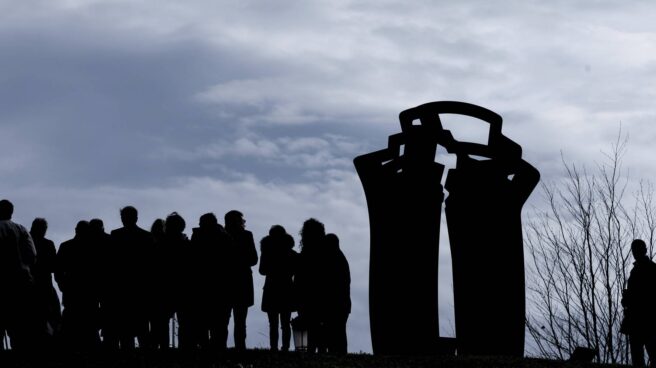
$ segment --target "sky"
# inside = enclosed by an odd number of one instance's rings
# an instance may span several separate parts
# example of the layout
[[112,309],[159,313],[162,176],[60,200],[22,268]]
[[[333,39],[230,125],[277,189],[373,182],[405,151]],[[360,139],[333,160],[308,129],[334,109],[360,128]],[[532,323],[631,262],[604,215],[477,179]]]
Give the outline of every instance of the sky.
[[[624,164],[631,178],[652,178],[656,167],[649,158],[653,151],[656,86],[656,4],[649,1],[350,1],[281,1],[59,0],[0,1],[0,197],[13,200],[16,221],[28,226],[34,217],[45,217],[50,225],[48,236],[57,244],[72,237],[77,220],[101,217],[109,231],[120,226],[119,209],[128,204],[140,209],[140,225],[148,229],[154,220],[177,210],[187,221],[187,235],[203,213],[215,212],[220,219],[226,211],[239,208],[258,241],[273,224],[281,224],[297,239],[303,220],[314,216],[339,236],[351,268],[353,311],[348,323],[349,350],[370,352],[367,291],[369,239],[366,201],[351,160],[358,155],[386,147],[388,136],[400,131],[398,112],[430,101],[455,100],[479,104],[504,117],[503,133],[523,146],[523,157],[539,169],[546,183],[562,178],[562,160],[593,165],[621,132],[629,137]],[[440,261],[440,332],[445,336],[453,336],[448,238],[443,224]],[[254,268],[256,297],[248,319],[248,346],[268,347],[266,315],[260,311],[262,279]],[[458,139],[485,142],[488,129],[478,121],[454,118],[443,121]],[[541,202],[538,188],[524,209],[525,217]],[[442,151],[436,159],[452,168],[455,160]]]

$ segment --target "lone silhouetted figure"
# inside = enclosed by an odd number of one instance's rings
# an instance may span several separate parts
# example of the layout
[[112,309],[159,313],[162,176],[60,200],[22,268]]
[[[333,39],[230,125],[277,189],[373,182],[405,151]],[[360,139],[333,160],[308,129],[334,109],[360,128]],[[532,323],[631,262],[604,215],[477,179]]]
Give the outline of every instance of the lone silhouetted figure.
[[48,225],[47,221],[43,218],[35,218],[32,223],[30,233],[33,239],[37,254],[36,262],[32,269],[37,293],[37,307],[40,311],[39,319],[42,318],[43,334],[45,339],[44,343],[52,344],[55,337],[59,332],[62,318],[60,300],[58,295],[54,287],[52,278],[56,268],[56,250],[53,242],[45,237],[47,231]]
[[198,317],[199,329],[199,342],[202,348],[208,347],[220,351],[226,350],[227,345],[228,327],[231,311],[231,304],[233,255],[235,251],[234,243],[222,225],[218,223],[216,216],[212,213],[206,213],[199,218],[199,227],[193,229],[191,241],[191,251],[194,268],[194,297]]
[[0,293],[2,300],[0,304],[0,332],[4,329],[11,340],[12,349],[28,349],[32,347],[38,333],[35,321],[37,316],[33,313],[34,295],[34,281],[31,270],[35,262],[36,251],[31,236],[24,227],[11,221],[14,209],[13,204],[4,198],[0,203]]
[[99,266],[98,251],[91,242],[89,225],[88,221],[79,221],[76,226],[74,238],[62,243],[57,253],[57,265],[55,276],[59,288],[62,292],[64,309],[63,313],[62,334],[63,340],[67,348],[71,350],[92,350],[98,347],[100,343],[99,332],[100,327],[99,310]]
[[129,205],[119,210],[123,227],[112,231],[110,235],[112,250],[110,274],[113,280],[108,297],[109,327],[104,335],[108,347],[113,348],[131,349],[135,347],[135,337],[137,337],[140,347],[148,347],[147,337],[149,333],[148,312],[149,283],[148,282],[153,244],[153,238],[149,232],[137,226],[138,214],[137,209]]
[[278,350],[279,326],[282,331],[282,351],[289,351],[291,336],[291,328],[290,321],[292,312],[296,310],[294,303],[293,280],[298,260],[298,254],[293,250],[294,240],[281,225],[275,225],[270,228],[269,235],[261,239],[261,256],[259,268],[259,272],[266,277],[263,289],[262,304],[261,309],[268,314],[270,347],[274,351]]
[[645,366],[644,353],[645,347],[649,356],[650,367],[656,367],[656,265],[647,255],[647,248],[644,240],[636,239],[631,244],[632,253],[635,260],[634,265],[627,282],[627,288],[622,299],[622,303],[625,309],[625,318],[629,318],[628,332],[633,365],[637,367]]
[[235,348],[238,350],[246,350],[246,323],[248,308],[254,304],[254,294],[252,272],[251,267],[256,265],[258,261],[258,257],[252,233],[245,229],[245,220],[242,213],[233,209],[225,214],[225,226],[226,230],[233,240],[235,248],[232,268],[233,274],[232,297],[231,303],[234,320],[234,334]]

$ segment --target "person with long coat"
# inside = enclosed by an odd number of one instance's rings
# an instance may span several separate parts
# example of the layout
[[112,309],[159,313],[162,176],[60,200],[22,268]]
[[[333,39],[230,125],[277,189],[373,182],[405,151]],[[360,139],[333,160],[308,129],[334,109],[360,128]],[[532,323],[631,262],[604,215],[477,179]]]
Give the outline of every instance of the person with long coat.
[[313,218],[304,221],[301,232],[301,249],[297,271],[294,278],[294,285],[298,306],[299,319],[307,326],[308,336],[308,352],[326,352],[326,339],[323,322],[324,300],[322,287],[323,273],[323,248],[325,244],[325,229],[323,223]]
[[110,233],[112,249],[108,255],[110,267],[108,271],[110,279],[113,280],[108,291],[107,303],[109,324],[104,334],[106,345],[110,348],[133,349],[135,345],[135,337],[139,340],[139,347],[147,347],[149,331],[148,310],[149,286],[148,282],[150,271],[150,258],[152,254],[153,240],[151,233],[137,226],[138,216],[138,210],[130,205],[121,209],[120,214],[123,227],[114,230]]
[[289,351],[291,336],[290,320],[292,312],[296,310],[294,303],[293,281],[298,255],[293,249],[294,245],[294,240],[292,236],[286,233],[285,229],[279,225],[275,225],[270,228],[269,235],[261,239],[261,256],[259,268],[260,274],[266,276],[263,292],[261,309],[268,314],[269,326],[270,349],[274,351],[278,350],[279,325],[282,331],[282,351]]
[[160,303],[156,310],[157,316],[153,336],[158,336],[158,340],[154,343],[161,348],[165,348],[169,345],[168,334],[164,338],[164,334],[168,331],[169,322],[175,312],[178,318],[178,346],[183,349],[194,349],[198,347],[198,318],[193,299],[197,281],[194,275],[194,265],[191,259],[190,250],[191,252],[190,241],[184,231],[186,223],[182,216],[175,212],[166,217],[164,236],[160,245],[157,270],[154,274],[157,278],[154,290]]
[[152,263],[149,283],[151,296],[149,306],[150,337],[149,342],[154,349],[166,349],[170,347],[169,328],[170,320],[174,315],[175,285],[178,268],[176,263],[179,259],[169,240],[171,233],[177,233],[182,231],[172,231],[173,228],[180,227],[184,228],[179,219],[171,213],[166,222],[162,219],[156,219],[151,226],[151,233],[153,237],[154,245],[151,259]]
[[321,273],[321,286],[323,302],[323,309],[321,313],[321,320],[324,325],[326,350],[330,353],[339,354],[347,354],[347,344],[346,323],[351,310],[350,287],[351,282],[349,265],[345,256],[339,246],[339,239],[336,235],[331,233],[326,235],[324,248],[322,252],[324,254]]
[[246,321],[248,312],[248,308],[254,304],[254,295],[252,271],[251,267],[255,266],[258,261],[258,257],[254,241],[253,234],[245,228],[245,221],[242,213],[233,209],[225,214],[225,226],[226,230],[232,239],[234,246],[234,253],[232,256],[232,264],[233,280],[231,296],[231,307],[234,318],[234,334],[235,348],[238,350],[246,350]]
[[79,221],[76,226],[74,238],[62,243],[57,253],[57,266],[55,274],[55,279],[62,293],[64,306],[62,328],[62,335],[65,345],[72,350],[89,350],[96,349],[100,344],[99,332],[100,328],[99,264],[98,251],[90,240],[89,225],[88,221]]
[[40,310],[39,317],[41,321],[44,336],[48,341],[43,343],[52,343],[59,331],[62,317],[60,300],[53,283],[53,276],[56,266],[56,249],[53,241],[45,237],[47,231],[48,225],[47,221],[43,218],[37,218],[33,220],[30,232],[33,239],[37,255],[36,262],[32,269],[36,290],[37,306]]
[[656,264],[647,255],[647,248],[644,240],[636,239],[631,243],[631,249],[635,260],[633,268],[627,281],[627,289],[623,292],[622,304],[625,310],[625,333],[628,333],[633,366],[640,367],[644,366],[644,351],[646,347],[652,367],[656,366]]
[[33,348],[38,334],[38,327],[34,322],[33,306],[34,302],[34,280],[31,269],[35,263],[36,253],[32,238],[29,233],[23,226],[12,221],[12,216],[14,209],[13,204],[4,198],[0,203],[0,295],[2,295],[2,302],[0,302],[0,333],[6,332],[11,341],[12,349],[22,350]]
[[191,241],[191,258],[195,267],[196,286],[194,300],[199,321],[199,343],[202,348],[209,348],[221,351],[225,350],[227,346],[228,330],[231,308],[230,296],[232,277],[232,255],[234,251],[234,246],[231,238],[212,212],[200,216],[199,227],[193,229]]

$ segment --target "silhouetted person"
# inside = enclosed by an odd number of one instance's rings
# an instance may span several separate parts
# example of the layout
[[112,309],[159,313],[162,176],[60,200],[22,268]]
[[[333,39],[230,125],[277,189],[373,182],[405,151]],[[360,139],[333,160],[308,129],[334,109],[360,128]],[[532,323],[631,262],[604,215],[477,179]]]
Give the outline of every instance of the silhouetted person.
[[34,306],[35,297],[34,286],[34,280],[31,269],[35,262],[36,252],[31,236],[24,227],[11,221],[14,209],[13,204],[4,198],[0,203],[0,293],[1,297],[0,308],[0,330],[4,329],[11,340],[12,349],[28,349],[32,347],[38,335],[38,321],[35,321],[36,314]]
[[157,284],[155,288],[159,305],[159,320],[158,325],[153,325],[153,331],[161,339],[157,345],[164,347],[168,345],[168,337],[164,341],[164,330],[168,331],[169,320],[173,317],[173,313],[177,311],[178,323],[178,346],[183,349],[192,349],[198,347],[198,316],[195,307],[195,299],[196,281],[193,276],[196,267],[193,263],[190,256],[190,242],[188,238],[183,232],[186,226],[185,220],[178,213],[174,212],[166,217],[163,242],[157,251],[161,258],[157,270]]
[[199,318],[199,342],[202,348],[210,348],[221,351],[227,348],[228,327],[231,311],[231,298],[233,287],[233,259],[235,251],[235,245],[231,238],[212,212],[200,216],[199,227],[193,229],[191,241],[191,258],[194,269],[193,278],[195,307]]
[[98,331],[100,327],[99,314],[99,299],[98,290],[99,286],[98,251],[91,242],[89,225],[88,221],[78,221],[75,230],[75,237],[61,244],[57,253],[57,266],[55,274],[55,278],[62,293],[64,308],[62,326],[62,337],[66,347],[72,350],[88,350],[97,348],[100,343]]
[[649,356],[651,368],[656,366],[656,265],[647,255],[647,248],[644,240],[636,239],[631,243],[631,249],[635,262],[627,282],[627,288],[624,293],[622,303],[625,309],[625,318],[629,318],[628,334],[631,351],[632,362],[634,366],[641,367],[645,365],[644,354],[645,347]]
[[106,333],[112,329],[111,294],[114,281],[112,272],[114,265],[112,259],[114,255],[112,248],[111,239],[110,235],[105,231],[104,222],[98,218],[94,218],[89,221],[89,243],[95,248],[98,255],[98,260],[97,264],[98,270],[98,293],[100,305],[99,317],[101,332],[103,339],[103,345],[106,345],[105,337]]
[[326,341],[323,322],[325,297],[322,289],[324,277],[323,270],[323,249],[325,245],[325,229],[323,224],[314,218],[310,218],[304,222],[301,232],[301,250],[297,272],[294,279],[297,296],[299,317],[305,322],[308,329],[308,352],[326,352]]
[[32,268],[37,294],[37,306],[40,312],[38,317],[42,319],[41,321],[44,337],[48,343],[52,344],[55,337],[59,332],[62,318],[60,300],[58,295],[54,287],[52,277],[56,268],[56,251],[54,243],[45,237],[47,231],[48,225],[47,221],[42,218],[34,218],[30,231],[35,247],[37,255],[36,262]]
[[323,302],[322,321],[324,325],[326,348],[329,353],[342,354],[347,354],[347,341],[346,326],[348,317],[351,311],[350,286],[351,281],[348,261],[339,247],[339,240],[337,236],[331,233],[326,235],[323,253],[322,284],[320,287],[322,291]]
[[252,233],[245,229],[245,220],[242,213],[235,210],[226,213],[224,217],[226,230],[232,239],[234,246],[234,252],[232,262],[233,281],[231,297],[231,305],[234,318],[234,334],[235,348],[238,350],[246,350],[246,323],[248,308],[254,304],[254,297],[253,280],[251,267],[256,265],[258,261],[258,257]]
[[153,239],[150,233],[137,226],[138,214],[137,210],[130,205],[121,209],[120,213],[123,227],[110,232],[112,252],[110,259],[112,267],[109,275],[113,280],[108,293],[108,303],[109,324],[104,336],[108,347],[113,348],[131,349],[135,347],[135,336],[139,341],[139,347],[148,347],[147,337],[149,333],[148,313],[149,285],[148,281],[150,273],[151,257],[153,245]]
[[278,350],[279,330],[280,325],[282,332],[282,351],[289,351],[291,336],[291,313],[296,310],[294,303],[293,280],[298,260],[298,254],[293,250],[294,240],[292,236],[286,233],[285,229],[279,225],[275,225],[270,228],[269,235],[261,239],[261,255],[259,269],[260,274],[266,276],[263,292],[261,309],[268,314],[270,346],[271,350]]
[[[173,243],[177,241],[167,241],[165,219],[156,219],[153,223],[150,230],[154,243],[152,258],[150,281],[151,296],[149,302],[150,337],[149,341],[154,349],[165,349],[170,346],[169,325],[175,311],[175,304],[179,272],[178,268],[180,260]],[[169,222],[171,226],[171,232],[176,234],[175,236],[171,234],[171,238],[181,238],[177,235],[180,222],[176,214],[171,214]],[[182,220],[182,227],[184,230],[184,220]]]

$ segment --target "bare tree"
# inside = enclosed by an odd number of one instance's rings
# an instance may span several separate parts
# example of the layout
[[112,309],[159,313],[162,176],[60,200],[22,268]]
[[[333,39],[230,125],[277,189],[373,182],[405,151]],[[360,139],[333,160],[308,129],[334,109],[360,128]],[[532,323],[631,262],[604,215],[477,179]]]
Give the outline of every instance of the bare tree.
[[656,216],[653,199],[653,186],[642,181],[634,196],[625,195],[630,182],[622,169],[622,159],[626,146],[626,140],[620,133],[609,154],[605,154],[604,161],[591,172],[581,167],[563,161],[565,173],[564,180],[559,183],[542,183],[542,189],[547,205],[546,210],[539,211],[529,223],[526,230],[528,305],[527,328],[532,339],[530,354],[557,359],[567,359],[576,346],[584,346],[598,349],[596,361],[606,363],[628,363],[629,357],[626,337],[618,332],[622,318],[621,296],[626,284],[630,263],[630,244],[633,239],[641,237],[648,243],[650,256],[653,256],[656,227]]

